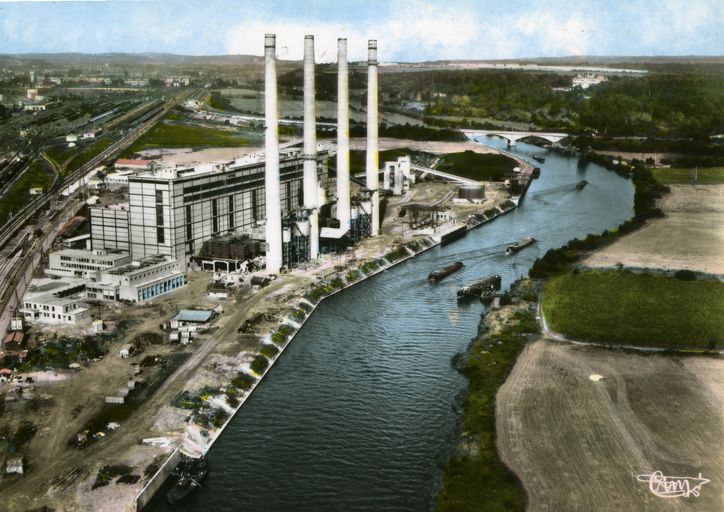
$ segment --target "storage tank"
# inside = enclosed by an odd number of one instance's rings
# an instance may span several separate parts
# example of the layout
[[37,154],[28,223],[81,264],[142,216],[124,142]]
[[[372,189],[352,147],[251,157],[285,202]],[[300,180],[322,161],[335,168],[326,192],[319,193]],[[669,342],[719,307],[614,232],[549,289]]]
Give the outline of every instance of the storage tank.
[[473,200],[479,200],[485,198],[485,193],[484,186],[480,185],[466,185],[460,186],[458,196],[460,199]]

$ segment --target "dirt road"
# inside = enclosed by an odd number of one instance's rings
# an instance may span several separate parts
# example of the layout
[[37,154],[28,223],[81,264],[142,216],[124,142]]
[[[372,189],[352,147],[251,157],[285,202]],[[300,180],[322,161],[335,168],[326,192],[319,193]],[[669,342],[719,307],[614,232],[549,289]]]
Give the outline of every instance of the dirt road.
[[[497,396],[498,448],[504,461],[521,479],[528,495],[528,511],[722,511],[724,461],[724,388],[721,376],[724,372],[724,360],[693,357],[687,358],[633,354],[540,340],[527,346]],[[668,476],[702,476],[712,481],[702,486],[700,497],[662,499],[653,494],[646,483],[637,480],[638,474],[649,474],[657,470]],[[591,380],[592,375],[604,376],[602,380]]]

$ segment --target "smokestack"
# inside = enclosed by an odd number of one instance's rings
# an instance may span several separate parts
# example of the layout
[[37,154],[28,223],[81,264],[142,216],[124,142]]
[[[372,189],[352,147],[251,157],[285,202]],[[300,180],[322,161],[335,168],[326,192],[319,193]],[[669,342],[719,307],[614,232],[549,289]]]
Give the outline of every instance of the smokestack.
[[343,231],[350,229],[350,180],[349,157],[349,102],[347,54],[347,39],[339,38],[338,43],[338,94],[337,115],[338,119],[337,130],[337,216],[340,222],[340,226]]
[[275,34],[265,34],[265,176],[266,206],[266,270],[270,273],[278,273],[282,265],[282,237],[281,214],[279,156],[278,125],[277,84],[275,52]]
[[378,236],[381,222],[380,212],[379,172],[378,149],[378,80],[377,57],[377,40],[368,40],[368,85],[367,108],[367,136],[366,159],[366,187],[372,191],[372,211],[371,232],[372,236]]
[[304,161],[303,194],[305,208],[311,210],[310,217],[310,258],[315,259],[319,257],[318,203],[318,187],[316,145],[315,71],[314,40],[314,35],[306,35],[304,43]]

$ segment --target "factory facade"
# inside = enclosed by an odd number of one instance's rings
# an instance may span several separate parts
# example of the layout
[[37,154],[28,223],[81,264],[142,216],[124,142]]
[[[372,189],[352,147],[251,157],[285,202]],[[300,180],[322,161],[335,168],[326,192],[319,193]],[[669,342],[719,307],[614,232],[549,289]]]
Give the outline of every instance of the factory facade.
[[[217,235],[250,233],[265,220],[266,197],[264,180],[265,162],[263,152],[244,156],[232,162],[185,167],[164,168],[145,174],[128,177],[128,205],[91,208],[91,236],[93,249],[115,249],[129,251],[134,260],[162,254],[179,260],[184,268],[207,240]],[[299,149],[287,148],[280,159],[280,199],[283,213],[287,214],[303,206],[302,190],[303,158]],[[317,156],[317,173],[326,175],[327,148],[323,146]]]

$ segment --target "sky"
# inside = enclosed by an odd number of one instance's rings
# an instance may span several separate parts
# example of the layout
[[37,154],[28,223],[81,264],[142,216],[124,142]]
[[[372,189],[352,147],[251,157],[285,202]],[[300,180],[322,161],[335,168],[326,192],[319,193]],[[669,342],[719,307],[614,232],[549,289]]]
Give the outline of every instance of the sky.
[[301,59],[304,34],[314,34],[318,61],[335,61],[337,37],[348,37],[350,60],[363,59],[368,38],[378,39],[380,61],[389,62],[452,59],[497,59],[583,55],[724,55],[724,0],[367,0],[184,0],[0,1],[0,53],[107,52],[147,52],[198,55],[242,54],[263,55],[263,33],[276,33],[279,58]]

